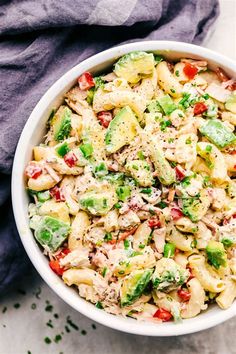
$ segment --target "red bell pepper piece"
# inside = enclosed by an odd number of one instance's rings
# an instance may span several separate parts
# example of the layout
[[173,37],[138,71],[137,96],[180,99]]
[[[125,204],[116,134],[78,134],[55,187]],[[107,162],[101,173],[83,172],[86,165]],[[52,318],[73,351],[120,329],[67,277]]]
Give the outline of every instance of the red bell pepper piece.
[[50,190],[50,194],[52,198],[55,198],[56,202],[63,202],[65,201],[65,197],[61,189],[62,188],[60,188],[57,186],[56,186],[51,189]]
[[208,110],[208,107],[202,102],[197,102],[194,106],[194,115],[198,115],[203,113]]
[[43,172],[41,167],[32,161],[32,162],[29,163],[25,170],[25,175],[29,178],[37,179],[42,173]]
[[154,318],[158,318],[162,320],[164,322],[168,321],[172,318],[172,314],[168,311],[162,308],[159,308],[155,313],[153,316]]
[[185,302],[190,300],[189,299],[191,298],[191,293],[188,291],[183,289],[179,289],[177,292],[178,296]]
[[97,118],[100,122],[103,127],[106,128],[108,127],[113,117],[111,112],[109,111],[102,111],[98,113]]
[[184,74],[191,80],[194,79],[194,78],[198,71],[197,67],[192,65],[193,64],[187,63],[186,63],[183,69]]
[[64,157],[64,160],[65,162],[70,168],[75,166],[77,161],[78,161],[78,159],[74,153],[73,151],[69,151]]
[[79,88],[84,91],[85,90],[89,90],[91,88],[95,86],[95,82],[93,78],[93,77],[90,72],[86,72],[82,74],[78,79]]
[[172,208],[171,211],[171,215],[174,221],[176,221],[180,219],[182,216],[183,218],[183,214],[181,210],[177,208]]

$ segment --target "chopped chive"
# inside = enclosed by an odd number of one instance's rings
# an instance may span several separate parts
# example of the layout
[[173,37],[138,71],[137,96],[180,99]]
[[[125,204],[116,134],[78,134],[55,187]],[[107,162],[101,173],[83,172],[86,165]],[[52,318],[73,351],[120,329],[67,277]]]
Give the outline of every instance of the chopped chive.
[[145,160],[145,155],[144,157],[143,151],[138,151],[137,155],[140,160]]
[[56,312],[54,315],[54,318],[58,319],[59,317],[59,316]]
[[206,149],[206,152],[210,153],[212,150],[212,146],[211,145],[207,145],[205,151]]
[[86,335],[88,333],[84,330],[82,330],[81,333],[82,335]]
[[73,322],[70,318],[70,316],[67,316],[67,322],[73,329],[78,330],[79,330],[79,327],[74,323]]
[[95,308],[96,307],[99,309],[103,309],[103,306],[101,302],[99,301],[95,304]]
[[31,309],[35,310],[37,306],[35,303],[32,303],[31,305]]
[[45,337],[44,340],[46,344],[50,344],[51,343],[51,339],[49,337]]
[[50,318],[49,320],[46,324],[48,327],[53,328],[54,328],[53,323],[52,325],[52,321]]
[[15,303],[14,306],[15,310],[16,309],[20,308],[21,305],[19,303]]
[[67,333],[70,333],[71,332],[68,326],[66,325],[65,324],[65,329]]
[[47,304],[46,308],[45,306],[45,311],[50,312],[54,311],[53,310],[53,306],[51,304]]
[[6,306],[2,309],[2,313],[5,313],[7,311],[7,307]]
[[179,71],[180,70],[176,70],[175,72],[175,76],[178,77],[180,76]]
[[145,245],[144,244],[140,244],[138,247],[141,249],[145,248]]
[[126,250],[130,248],[130,244],[129,240],[125,239],[124,242],[124,247]]
[[104,237],[104,241],[107,242],[112,240],[112,234],[109,232],[107,232]]
[[102,274],[102,275],[104,278],[107,272],[107,267],[104,267],[101,274]]
[[54,342],[57,343],[62,340],[62,336],[59,334],[57,334],[54,339]]
[[122,207],[120,203],[117,203],[113,206],[117,209],[120,209]]
[[91,325],[94,330],[96,329],[96,325],[94,324]]
[[143,189],[142,188],[141,193],[148,194],[150,195],[152,193],[152,189],[149,187]]

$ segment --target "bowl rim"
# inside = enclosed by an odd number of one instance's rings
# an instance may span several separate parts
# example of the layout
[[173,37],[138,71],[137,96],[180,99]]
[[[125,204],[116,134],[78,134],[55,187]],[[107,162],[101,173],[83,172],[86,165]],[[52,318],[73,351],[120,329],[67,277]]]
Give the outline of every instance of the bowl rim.
[[101,52],[92,56],[78,64],[69,70],[52,85],[41,98],[30,115],[26,123],[19,139],[15,154],[12,172],[12,202],[14,215],[19,235],[26,251],[31,261],[38,272],[44,280],[59,297],[76,310],[87,317],[99,323],[111,328],[128,333],[149,336],[173,336],[187,334],[196,332],[210,328],[227,320],[236,315],[236,302],[227,310],[218,309],[212,313],[208,311],[203,315],[198,316],[192,319],[185,320],[177,325],[172,323],[151,324],[146,322],[140,322],[135,320],[112,315],[98,309],[94,305],[83,299],[75,291],[64,284],[58,276],[54,274],[45,262],[45,258],[32,236],[24,210],[25,203],[24,198],[25,193],[24,186],[19,189],[19,181],[23,180],[24,163],[24,159],[31,136],[35,128],[42,118],[42,113],[57,95],[68,83],[73,81],[79,75],[96,65],[104,63],[109,60],[114,60],[120,56],[134,50],[153,51],[170,51],[202,57],[206,59],[220,64],[236,73],[236,65],[234,61],[224,56],[209,49],[195,45],[181,42],[169,41],[139,41],[116,46]]

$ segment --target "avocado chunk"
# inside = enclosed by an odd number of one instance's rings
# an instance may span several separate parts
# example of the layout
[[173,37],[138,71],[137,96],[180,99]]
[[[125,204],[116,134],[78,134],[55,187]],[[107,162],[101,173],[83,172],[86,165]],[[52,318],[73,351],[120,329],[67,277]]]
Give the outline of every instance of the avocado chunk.
[[167,94],[162,97],[160,97],[157,101],[162,109],[164,111],[165,115],[170,115],[173,111],[177,109],[177,107],[171,97]]
[[201,195],[195,197],[191,197],[187,195],[183,195],[182,204],[182,208],[183,214],[189,217],[191,221],[196,222],[200,220],[205,215],[207,211],[210,206],[210,201],[209,196],[206,190],[201,190],[199,194]]
[[169,185],[175,182],[176,178],[175,172],[174,171],[171,167],[169,163],[165,158],[163,151],[158,146],[158,142],[153,140],[152,139],[150,147],[152,160],[153,160],[155,169],[157,176],[161,183],[165,185]]
[[[70,231],[70,226],[69,224],[57,219],[50,216],[42,216],[44,217],[40,217],[39,222],[35,223],[35,231],[34,235],[36,239],[45,249],[49,249],[51,252],[55,252],[61,245],[66,239]],[[32,225],[31,223],[31,227],[33,228]]]
[[80,195],[79,201],[82,208],[83,209],[89,211],[91,214],[96,215],[105,215],[112,208],[115,203],[117,203],[118,199],[115,193],[116,192],[111,189],[110,190],[104,191],[91,191],[84,193],[81,197]]
[[225,108],[231,112],[235,114],[236,114],[236,91],[234,91],[229,97],[225,103]]
[[71,127],[71,116],[72,112],[69,108],[65,106],[61,106],[53,117],[50,124],[53,132],[54,139],[57,141],[61,141],[65,139],[70,135]]
[[215,119],[211,119],[207,121],[207,123],[200,127],[199,131],[200,130],[201,134],[205,136],[214,144],[220,149],[222,149],[236,142],[236,137],[234,133],[219,120]]
[[217,241],[211,240],[208,244],[206,248],[207,258],[208,256],[208,262],[217,269],[219,269],[222,265],[224,268],[227,264],[227,257],[226,252],[222,243]]
[[129,276],[125,278],[122,284],[120,292],[120,299],[121,307],[129,306],[133,303],[140,297],[147,286],[151,278],[153,272],[152,268],[147,270],[143,270],[133,271]]
[[130,143],[133,140],[137,133],[138,127],[139,129],[139,124],[134,114],[128,105],[127,107],[122,108],[118,114],[114,118],[110,123],[105,136],[106,150],[110,154],[115,152],[125,145]]
[[29,195],[33,197],[36,196],[39,202],[43,203],[44,202],[52,198],[51,197],[49,190],[41,191],[37,192],[39,191],[33,191],[35,190],[28,189],[28,191]]
[[150,167],[150,165],[144,160],[135,160],[128,162],[125,166],[128,171],[129,171],[131,175],[138,183],[141,186],[147,187],[152,185],[154,181]]
[[187,269],[185,269],[176,263],[173,259],[169,258],[162,258],[161,260],[157,261],[155,270],[153,274],[152,279],[153,287],[158,290],[168,292],[177,288],[186,282],[189,276],[189,273]]
[[152,53],[148,53],[140,51],[134,51],[123,56],[119,59],[115,65],[114,71],[117,76],[125,79],[131,83],[137,83],[141,78],[152,74],[155,65],[154,56]]

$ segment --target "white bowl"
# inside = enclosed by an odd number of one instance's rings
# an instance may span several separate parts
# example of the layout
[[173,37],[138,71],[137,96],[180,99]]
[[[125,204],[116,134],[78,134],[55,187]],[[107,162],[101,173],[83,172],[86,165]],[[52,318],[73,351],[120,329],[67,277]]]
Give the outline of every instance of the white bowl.
[[27,209],[29,201],[25,188],[23,175],[26,164],[31,159],[33,147],[41,142],[45,128],[45,124],[51,111],[52,107],[59,106],[62,100],[63,95],[74,85],[78,76],[87,70],[93,73],[100,72],[112,65],[115,60],[122,55],[134,50],[155,51],[171,59],[177,59],[181,57],[187,57],[207,60],[212,68],[219,66],[224,69],[231,76],[236,75],[236,64],[231,60],[219,54],[207,49],[197,46],[179,42],[161,41],[144,41],[118,46],[97,54],[77,65],[60,78],[44,95],[38,103],[31,114],[23,130],[16,150],[12,174],[12,199],[15,218],[17,226],[22,242],[29,257],[37,270],[45,281],[64,301],[84,315],[106,326],[125,332],[142,335],[155,336],[173,336],[191,333],[206,329],[216,325],[232,317],[236,314],[236,301],[228,310],[222,310],[215,305],[195,318],[185,320],[181,323],[175,324],[171,322],[158,324],[146,322],[139,322],[134,319],[111,315],[102,310],[98,309],[92,304],[81,298],[75,290],[66,286],[63,282],[48,266],[48,261],[41,251],[37,244],[29,227],[29,223]]

